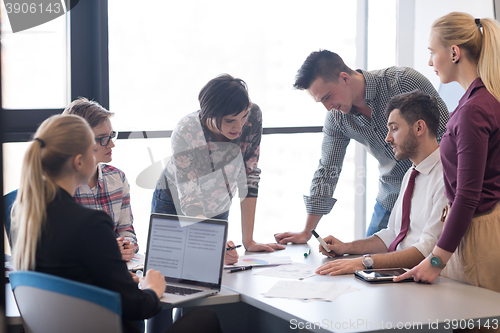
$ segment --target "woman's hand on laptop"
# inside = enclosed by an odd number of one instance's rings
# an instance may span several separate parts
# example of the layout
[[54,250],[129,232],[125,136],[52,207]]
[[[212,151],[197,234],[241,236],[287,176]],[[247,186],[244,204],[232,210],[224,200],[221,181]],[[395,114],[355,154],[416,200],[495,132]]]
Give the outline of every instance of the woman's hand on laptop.
[[142,290],[147,289],[151,289],[157,294],[158,298],[162,297],[166,289],[166,282],[164,276],[158,271],[151,269],[150,268],[147,272],[145,277],[140,278],[140,284]]
[[[231,250],[225,252],[225,259],[224,261],[225,265],[231,265],[237,262],[239,257],[238,253],[237,253],[236,249]],[[228,241],[226,245],[226,247],[235,247],[235,245],[232,241]]]
[[138,284],[139,284],[140,280],[140,277],[138,276],[134,273],[129,271],[129,273],[130,273],[132,277],[134,282]]

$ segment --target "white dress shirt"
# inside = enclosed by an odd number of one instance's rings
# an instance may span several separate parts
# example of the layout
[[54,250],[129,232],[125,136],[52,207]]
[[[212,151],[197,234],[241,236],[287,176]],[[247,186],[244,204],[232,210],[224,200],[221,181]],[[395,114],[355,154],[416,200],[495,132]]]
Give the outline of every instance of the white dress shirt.
[[[448,204],[448,200],[444,194],[444,188],[443,173],[439,148],[414,168],[419,172],[415,180],[415,185],[411,199],[410,216],[410,225],[406,236],[399,244],[396,250],[400,250],[409,248],[413,246],[419,250],[425,258],[430,254],[442,232],[444,224],[441,220],[443,208]],[[411,167],[406,173],[404,177],[399,195],[390,216],[387,228],[375,233],[385,244],[387,249],[396,238],[401,230],[402,216],[402,205],[404,193],[407,187],[412,169]]]

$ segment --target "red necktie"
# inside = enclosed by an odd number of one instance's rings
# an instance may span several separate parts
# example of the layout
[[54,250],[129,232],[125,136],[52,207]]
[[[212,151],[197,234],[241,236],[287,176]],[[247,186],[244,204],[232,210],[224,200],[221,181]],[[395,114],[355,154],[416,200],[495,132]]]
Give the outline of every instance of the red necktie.
[[410,222],[410,209],[411,199],[415,183],[415,179],[419,172],[415,169],[413,169],[406,189],[404,195],[403,199],[402,216],[401,230],[399,234],[396,238],[390,245],[387,252],[391,252],[395,251],[398,245],[403,239],[406,235],[409,228]]

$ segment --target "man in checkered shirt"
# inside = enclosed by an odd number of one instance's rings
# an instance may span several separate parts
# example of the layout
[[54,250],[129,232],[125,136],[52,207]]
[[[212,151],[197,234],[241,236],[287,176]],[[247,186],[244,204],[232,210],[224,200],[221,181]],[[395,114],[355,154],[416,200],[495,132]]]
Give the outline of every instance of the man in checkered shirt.
[[402,180],[411,163],[408,159],[397,161],[390,145],[385,142],[387,132],[385,112],[386,106],[392,97],[403,93],[419,90],[437,98],[440,115],[438,134],[438,143],[444,133],[449,114],[446,106],[428,79],[412,68],[400,67],[391,67],[375,71],[353,70],[347,67],[339,55],[327,50],[310,53],[299,70],[294,87],[308,92],[316,102],[321,102],[328,111],[323,129],[322,153],[318,168],[313,177],[309,196],[304,196],[307,213],[306,227],[300,232],[286,232],[275,235],[276,241],[282,244],[291,243],[306,243],[311,236],[311,229],[315,229],[322,216],[329,213],[337,200],[332,197],[338,181],[347,147],[351,139],[360,142],[379,162],[379,189],[367,237],[386,227],[391,211],[399,193]]

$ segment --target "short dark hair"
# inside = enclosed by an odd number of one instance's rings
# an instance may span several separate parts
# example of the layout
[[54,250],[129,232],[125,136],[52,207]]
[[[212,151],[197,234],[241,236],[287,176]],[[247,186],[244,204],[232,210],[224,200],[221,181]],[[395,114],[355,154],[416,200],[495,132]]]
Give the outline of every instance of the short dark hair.
[[353,71],[347,66],[339,55],[333,52],[326,50],[319,50],[311,53],[306,59],[298,71],[295,79],[294,88],[302,90],[308,89],[315,80],[320,77],[325,81],[337,83],[340,72],[344,72],[351,74]]
[[410,125],[412,125],[419,120],[423,120],[426,124],[429,130],[429,132],[432,136],[437,137],[440,115],[436,97],[427,94],[417,90],[395,96],[390,100],[387,106],[385,114],[387,119],[393,110],[398,109],[402,118]]
[[89,124],[91,128],[97,127],[114,115],[114,113],[109,111],[103,107],[98,103],[94,101],[91,101],[84,97],[80,97],[68,105],[68,107],[64,110],[63,114],[71,114],[79,116],[85,119]]
[[203,125],[207,124],[208,119],[213,118],[216,120],[216,127],[220,130],[223,117],[230,115],[237,115],[248,109],[251,103],[249,97],[246,83],[242,80],[227,74],[223,74],[209,81],[201,90],[198,97],[200,105],[200,118]]

